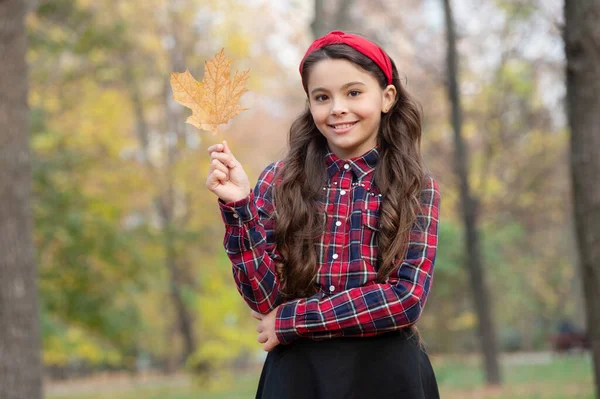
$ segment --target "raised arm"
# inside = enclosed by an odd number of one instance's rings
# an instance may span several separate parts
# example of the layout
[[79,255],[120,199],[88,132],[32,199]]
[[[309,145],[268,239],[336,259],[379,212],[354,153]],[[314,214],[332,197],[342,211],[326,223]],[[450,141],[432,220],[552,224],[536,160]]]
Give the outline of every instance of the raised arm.
[[274,240],[274,221],[272,217],[274,211],[272,199],[272,188],[274,184],[274,177],[279,163],[273,163],[262,172],[254,189],[248,196],[238,201],[226,202],[219,199],[219,205],[225,225],[224,245],[226,252],[232,263],[233,274],[238,290],[250,307],[257,312],[267,314],[282,302],[279,293],[280,284],[274,264],[282,259],[275,249]]

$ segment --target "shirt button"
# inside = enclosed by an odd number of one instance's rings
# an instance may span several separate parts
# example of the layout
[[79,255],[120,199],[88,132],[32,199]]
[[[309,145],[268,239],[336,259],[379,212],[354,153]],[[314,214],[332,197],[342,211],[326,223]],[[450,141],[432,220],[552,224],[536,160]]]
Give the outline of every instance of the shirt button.
[[239,219],[239,216],[236,212],[235,214],[234,212],[233,217],[237,219],[238,217]]
[[341,221],[337,221],[336,224],[336,226],[341,226],[342,224],[342,222]]
[[345,164],[344,167],[345,170],[347,170],[351,167],[350,166],[349,164]]
[[335,288],[332,284],[329,288],[330,293],[331,292],[334,292],[335,290]]
[[333,254],[332,258],[335,259],[336,259],[340,256],[337,254]]
[[345,190],[341,190],[340,193],[340,195],[345,195],[346,193],[346,191]]

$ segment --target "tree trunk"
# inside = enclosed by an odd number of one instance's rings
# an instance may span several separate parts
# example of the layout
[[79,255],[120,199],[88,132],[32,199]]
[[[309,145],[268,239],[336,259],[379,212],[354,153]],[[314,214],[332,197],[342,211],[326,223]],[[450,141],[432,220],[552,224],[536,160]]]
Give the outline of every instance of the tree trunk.
[[[178,226],[176,222],[175,213],[176,182],[175,175],[176,162],[179,155],[176,145],[166,145],[167,161],[165,168],[165,187],[160,199],[161,215],[165,249],[165,261],[170,275],[171,283],[170,290],[184,344],[184,359],[186,359],[196,351],[196,344],[193,325],[194,320],[192,313],[185,304],[182,290],[183,280],[180,256],[176,250],[175,231],[184,226]],[[181,108],[173,109],[172,104],[172,95],[169,78],[164,80],[164,91],[163,98],[168,132],[175,132],[178,141],[183,140],[185,136],[185,124],[181,114]],[[171,70],[176,71],[181,71],[185,69],[184,56],[182,50],[182,40],[178,35],[176,17],[175,13],[170,13],[171,32],[176,42],[170,52]]]
[[575,225],[580,258],[579,262],[586,306],[586,326],[592,349],[596,390],[600,395],[600,209],[600,112],[600,45],[600,23],[600,0],[567,0],[564,7],[565,23],[564,36],[566,59],[567,110],[568,120],[571,130],[571,151],[570,156]]
[[196,351],[196,344],[193,329],[193,319],[183,299],[183,295],[181,289],[181,281],[180,272],[177,263],[177,254],[175,250],[174,235],[174,224],[172,214],[174,207],[171,195],[169,200],[158,200],[159,213],[161,217],[161,227],[163,231],[165,255],[165,263],[169,273],[169,290],[177,318],[178,327],[183,339],[184,349],[183,362]]
[[335,21],[330,21],[325,12],[324,0],[314,0],[314,18],[311,27],[312,32],[315,39],[323,36],[333,30],[346,30],[350,25],[350,17],[349,12],[353,5],[355,0],[340,0],[337,9]]
[[489,298],[484,275],[484,270],[481,253],[480,236],[477,229],[478,201],[470,192],[468,177],[468,152],[462,137],[462,113],[459,90],[458,70],[458,56],[456,48],[456,39],[455,28],[450,0],[443,0],[447,38],[447,81],[448,95],[452,111],[452,122],[455,140],[455,163],[456,173],[460,183],[460,194],[464,226],[466,231],[465,238],[468,259],[467,263],[470,275],[474,303],[479,322],[478,329],[482,351],[484,356],[487,381],[489,385],[499,385],[501,381],[500,370],[497,355],[498,351],[493,320],[493,313]]
[[27,2],[22,0],[0,0],[0,52],[2,59],[0,66],[0,399],[42,399],[42,371],[40,355],[40,334],[35,261],[32,234],[31,190],[31,169],[29,139],[28,81],[26,59],[27,42],[25,24]]
[[313,35],[314,39],[321,37],[327,33],[327,23],[324,10],[324,0],[314,0],[314,18],[311,24],[311,28]]
[[340,30],[344,31],[350,27],[350,13],[349,15],[351,9],[354,5],[355,0],[342,0],[339,5],[336,19],[333,29]]

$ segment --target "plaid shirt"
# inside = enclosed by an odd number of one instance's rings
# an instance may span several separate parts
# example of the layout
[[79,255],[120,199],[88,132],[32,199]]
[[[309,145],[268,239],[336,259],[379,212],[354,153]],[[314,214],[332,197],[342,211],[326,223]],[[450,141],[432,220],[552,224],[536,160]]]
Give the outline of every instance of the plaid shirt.
[[440,195],[437,183],[429,174],[425,177],[421,195],[422,211],[409,234],[409,245],[404,260],[396,259],[397,266],[385,283],[376,283],[378,250],[376,243],[381,203],[384,198],[372,182],[379,154],[377,146],[362,156],[347,160],[338,159],[331,151],[326,156],[328,183],[323,188],[322,203],[326,212],[325,232],[315,243],[318,259],[317,283],[320,291],[311,297],[285,301],[279,293],[279,280],[275,271],[275,262],[281,262],[282,258],[274,244],[274,228],[272,194],[275,173],[283,166],[281,162],[272,163],[261,174],[254,190],[246,199],[228,203],[218,200],[226,228],[224,246],[233,266],[233,274],[239,291],[251,308],[265,315],[280,305],[276,315],[276,334],[281,344],[287,344],[299,337],[315,339],[343,336],[369,336],[402,328],[413,324],[419,319],[431,286],[436,253]]

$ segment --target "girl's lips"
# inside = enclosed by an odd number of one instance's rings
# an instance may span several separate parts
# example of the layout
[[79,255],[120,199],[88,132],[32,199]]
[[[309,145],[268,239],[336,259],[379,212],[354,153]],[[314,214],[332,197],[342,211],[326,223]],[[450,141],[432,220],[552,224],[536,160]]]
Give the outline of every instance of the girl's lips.
[[327,125],[337,134],[344,134],[351,130],[358,122],[356,121],[357,122],[353,122],[345,124],[337,124],[337,127],[332,125]]

